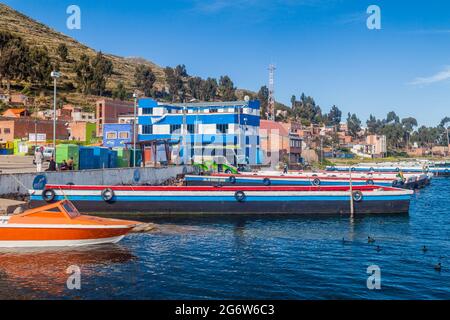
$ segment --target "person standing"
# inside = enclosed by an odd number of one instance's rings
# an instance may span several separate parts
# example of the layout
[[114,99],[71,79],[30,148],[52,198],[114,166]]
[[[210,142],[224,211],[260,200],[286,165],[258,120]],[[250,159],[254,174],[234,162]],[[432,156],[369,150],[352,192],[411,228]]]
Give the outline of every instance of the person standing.
[[42,148],[38,148],[35,153],[35,160],[36,168],[37,172],[41,172],[42,170],[42,164],[44,157],[43,155]]
[[68,170],[73,170],[74,168],[74,162],[73,157],[69,157],[71,158],[67,161]]
[[49,164],[49,166],[47,170],[45,171],[56,171],[56,163],[53,157],[51,157]]

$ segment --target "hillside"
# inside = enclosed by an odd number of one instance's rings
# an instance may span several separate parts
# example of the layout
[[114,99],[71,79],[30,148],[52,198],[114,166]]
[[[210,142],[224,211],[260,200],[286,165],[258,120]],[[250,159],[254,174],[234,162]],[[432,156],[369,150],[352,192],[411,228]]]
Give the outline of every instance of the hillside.
[[[97,54],[96,50],[85,45],[68,36],[49,27],[5,5],[0,3],[0,31],[6,31],[22,38],[28,46],[46,47],[49,56],[53,63],[58,63],[63,76],[58,82],[58,92],[65,102],[83,106],[93,105],[93,102],[99,97],[95,96],[86,96],[78,92],[74,88],[76,75],[73,71],[73,65],[75,61],[79,61],[82,54],[86,54],[92,58]],[[167,79],[163,68],[150,61],[137,57],[132,57],[126,58],[102,52],[113,63],[114,73],[108,80],[105,88],[110,92],[115,89],[120,81],[124,83],[125,88],[131,93],[134,88],[134,76],[135,68],[141,64],[145,64],[151,68],[156,77],[156,81],[154,87],[158,90],[164,90],[167,86]],[[57,53],[57,49],[60,44],[65,44],[69,53],[67,61],[63,61]],[[256,93],[245,89],[236,89],[235,94],[238,99],[243,99],[245,95],[256,98]],[[51,100],[52,88],[40,89],[31,87],[31,92],[37,96],[43,91],[48,100]],[[13,84],[12,90],[21,90],[27,83],[22,82]],[[277,102],[276,109],[289,110],[289,108]],[[180,65],[182,62],[182,57],[180,57]],[[187,79],[182,80],[186,83]]]
[[[74,83],[75,74],[69,64],[74,60],[78,60],[83,53],[93,57],[97,54],[95,50],[86,46],[70,37],[50,28],[47,26],[24,15],[17,11],[5,5],[0,3],[0,31],[8,31],[21,37],[29,45],[47,47],[50,56],[52,60],[60,62],[61,70],[64,75],[61,84],[62,87],[69,82]],[[135,67],[140,64],[145,64],[151,67],[157,78],[156,87],[163,87],[165,82],[164,73],[163,68],[149,61],[139,58],[125,58],[104,53],[106,57],[112,61],[114,66],[114,73],[107,83],[107,89],[113,89],[119,81],[123,81],[126,87],[130,89],[133,85],[133,78]],[[69,48],[69,60],[66,62],[59,61],[56,50],[60,43],[64,43]],[[85,97],[79,94],[71,92],[62,92],[70,102],[74,102],[83,103],[84,100],[90,100],[96,97]]]

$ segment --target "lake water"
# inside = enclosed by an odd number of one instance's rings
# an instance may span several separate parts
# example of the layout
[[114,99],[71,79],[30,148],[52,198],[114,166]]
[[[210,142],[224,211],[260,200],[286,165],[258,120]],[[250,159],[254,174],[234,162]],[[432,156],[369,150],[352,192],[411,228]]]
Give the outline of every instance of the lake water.
[[[409,215],[368,216],[352,220],[341,217],[212,217],[151,219],[165,225],[160,233],[132,234],[116,245],[86,247],[81,249],[9,251],[0,251],[0,299],[52,299],[56,298],[75,299],[315,299],[450,299],[450,178],[435,178],[430,187],[416,192],[413,198]],[[66,283],[68,266],[78,266],[81,271],[81,290],[68,290]],[[372,265],[379,266],[381,273],[381,290],[368,290],[366,283],[368,277],[367,268]],[[440,273],[433,268],[440,261],[443,267]],[[368,236],[375,238],[375,243],[367,243]],[[424,245],[429,249],[425,252],[421,249]]]

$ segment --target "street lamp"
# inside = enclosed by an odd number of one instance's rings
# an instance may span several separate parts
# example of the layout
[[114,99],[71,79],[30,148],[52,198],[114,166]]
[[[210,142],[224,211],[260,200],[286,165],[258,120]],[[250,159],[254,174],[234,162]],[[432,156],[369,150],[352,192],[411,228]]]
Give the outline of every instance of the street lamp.
[[135,92],[133,93],[134,103],[134,112],[133,131],[133,167],[136,167],[136,131],[137,113],[137,93]]
[[55,158],[56,154],[56,89],[57,79],[61,77],[61,73],[57,71],[52,71],[51,74],[51,76],[54,80],[54,99],[53,118],[53,146],[54,150],[53,151],[53,155]]

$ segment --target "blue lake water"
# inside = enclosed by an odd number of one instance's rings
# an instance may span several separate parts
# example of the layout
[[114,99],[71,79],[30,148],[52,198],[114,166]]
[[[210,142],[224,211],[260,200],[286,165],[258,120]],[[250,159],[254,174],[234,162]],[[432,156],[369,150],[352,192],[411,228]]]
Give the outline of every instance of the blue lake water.
[[[96,246],[81,249],[9,251],[0,251],[0,299],[59,298],[74,299],[327,299],[450,299],[450,178],[435,178],[430,187],[416,192],[413,198],[409,215],[366,216],[353,220],[341,217],[212,217],[150,219],[165,226],[160,233],[132,234],[116,245]],[[66,285],[67,268],[72,265],[79,266],[81,271],[81,290],[69,290]],[[366,283],[368,276],[366,268],[375,264],[381,269],[381,290],[368,290]],[[439,262],[443,263],[442,271],[438,272],[433,267]],[[368,244],[368,236],[375,238],[375,243]],[[429,249],[425,252],[421,249],[424,245]]]

